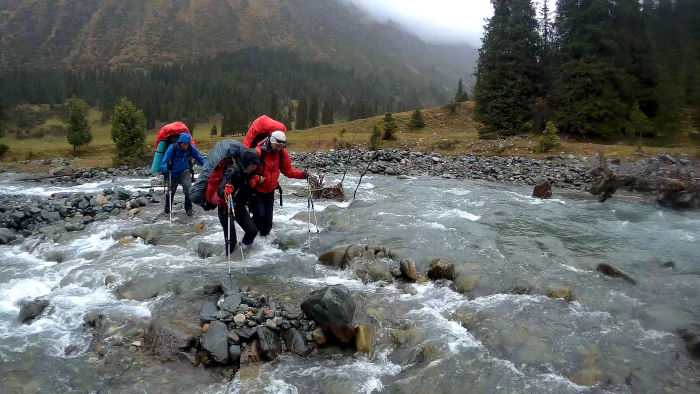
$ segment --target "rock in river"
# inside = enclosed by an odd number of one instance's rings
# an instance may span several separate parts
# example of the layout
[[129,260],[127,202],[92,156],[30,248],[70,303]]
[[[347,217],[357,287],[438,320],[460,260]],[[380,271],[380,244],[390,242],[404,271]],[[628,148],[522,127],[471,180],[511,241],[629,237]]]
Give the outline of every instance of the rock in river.
[[369,355],[372,353],[371,338],[371,331],[369,327],[364,325],[358,325],[356,328],[356,332],[355,341],[356,349],[361,352]]
[[220,364],[225,364],[229,361],[228,331],[227,326],[223,323],[216,321],[210,323],[210,329],[203,337],[201,341],[202,347],[214,361]]
[[563,286],[553,286],[548,289],[548,294],[547,294],[549,298],[558,299],[563,299],[568,302],[572,301],[574,298],[574,296],[571,288]]
[[146,351],[151,355],[161,361],[173,361],[177,360],[180,353],[189,350],[193,345],[195,341],[194,336],[189,333],[181,331],[181,329],[161,324],[153,320],[145,332],[143,344]]
[[605,275],[612,277],[621,278],[632,284],[636,284],[636,280],[614,267],[608,264],[603,263],[598,265],[597,270]]
[[439,258],[432,261],[429,269],[427,275],[431,280],[435,280],[444,279],[452,280],[455,278],[454,263],[445,259]]
[[532,197],[543,199],[548,199],[552,197],[552,187],[548,180],[543,180],[537,184],[534,188],[533,192]]
[[34,301],[28,302],[23,303],[20,308],[19,317],[19,321],[24,324],[30,324],[36,317],[40,316],[49,305],[49,300],[35,299]]
[[278,355],[282,353],[282,344],[279,337],[271,330],[268,328],[263,326],[257,327],[257,336],[259,341],[260,347],[260,352],[265,359],[272,361],[276,359]]
[[337,268],[344,268],[343,259],[345,253],[338,251],[330,251],[325,253],[319,257],[319,261],[324,265]]
[[351,341],[355,334],[355,330],[352,324],[356,306],[355,301],[351,298],[349,289],[342,285],[333,285],[314,291],[302,302],[301,307],[302,311],[312,320],[316,321],[319,326],[325,331],[332,334],[343,343],[347,343]]
[[407,280],[411,282],[416,282],[418,277],[416,269],[415,264],[412,260],[402,260],[400,263],[400,271],[402,276]]
[[291,328],[291,329],[284,331],[282,335],[287,349],[292,352],[296,354],[301,356],[305,356],[309,354],[312,349],[307,346],[306,341],[304,337],[299,330],[295,328]]

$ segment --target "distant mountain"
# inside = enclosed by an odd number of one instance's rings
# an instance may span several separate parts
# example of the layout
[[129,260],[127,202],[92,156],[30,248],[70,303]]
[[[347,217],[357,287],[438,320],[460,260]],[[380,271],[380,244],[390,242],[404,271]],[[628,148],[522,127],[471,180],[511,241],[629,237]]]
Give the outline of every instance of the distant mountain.
[[470,82],[477,54],[476,50],[468,46],[429,45],[397,25],[373,21],[357,8],[332,0],[0,0],[0,67],[81,69],[109,66],[141,67],[154,64],[194,61],[225,51],[230,51],[250,46],[293,48],[306,58],[327,60],[342,68],[354,68],[359,71],[435,82],[445,87],[454,88],[460,76]]

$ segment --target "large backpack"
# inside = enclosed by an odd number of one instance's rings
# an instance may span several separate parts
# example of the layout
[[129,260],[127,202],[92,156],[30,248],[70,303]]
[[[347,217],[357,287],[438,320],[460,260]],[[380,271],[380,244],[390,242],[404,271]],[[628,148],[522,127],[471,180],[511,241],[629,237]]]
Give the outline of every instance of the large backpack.
[[193,185],[190,190],[190,197],[191,201],[206,210],[214,209],[217,205],[212,201],[207,201],[207,197],[213,200],[208,194],[207,190],[214,186],[218,189],[225,170],[235,160],[239,158],[241,153],[244,149],[243,144],[236,140],[224,140],[215,145],[203,167],[201,175]]
[[[161,128],[156,138],[154,146],[156,150],[156,155],[165,153],[169,147],[175,145],[181,134],[189,134],[191,139],[188,153],[190,157],[189,168],[193,181],[194,179],[194,160],[192,156],[192,146],[195,146],[195,142],[191,133],[184,123],[177,122],[165,125]],[[158,151],[158,146],[161,141],[165,141],[165,145],[163,151]],[[175,153],[175,151],[171,157],[171,163]],[[176,147],[172,148],[176,150]]]
[[266,116],[261,116],[254,121],[248,131],[244,140],[244,146],[247,148],[255,148],[270,135],[273,131],[281,131],[286,133],[286,126],[282,123],[274,120]]

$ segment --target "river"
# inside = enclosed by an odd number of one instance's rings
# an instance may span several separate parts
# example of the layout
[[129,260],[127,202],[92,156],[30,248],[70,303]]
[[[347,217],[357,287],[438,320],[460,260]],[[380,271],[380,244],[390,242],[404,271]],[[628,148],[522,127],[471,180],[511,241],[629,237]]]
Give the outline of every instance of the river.
[[[640,198],[614,198],[603,205],[586,194],[556,191],[553,200],[531,199],[531,188],[483,182],[420,178],[405,180],[371,175],[363,180],[356,201],[340,203],[317,201],[315,205],[324,223],[308,244],[307,222],[289,219],[308,208],[306,199],[285,194],[284,207],[275,206],[275,229],[267,239],[259,239],[247,258],[248,277],[239,261],[232,265],[238,286],[247,285],[297,305],[308,292],[330,284],[345,284],[359,303],[355,319],[372,327],[374,352],[369,358],[338,350],[324,350],[306,359],[284,354],[278,361],[243,371],[227,384],[200,368],[142,363],[116,374],[86,350],[91,336],[82,328],[83,316],[92,311],[135,320],[164,319],[195,324],[202,298],[193,291],[160,291],[158,296],[140,301],[119,297],[119,290],[132,285],[179,283],[181,289],[193,288],[226,275],[227,265],[222,258],[199,259],[196,251],[198,242],[223,242],[217,217],[197,211],[209,226],[203,233],[192,230],[195,219],[178,212],[172,225],[153,208],[138,219],[113,219],[89,225],[84,231],[30,248],[18,245],[0,248],[0,393],[71,392],[232,394],[236,393],[698,393],[697,368],[675,330],[700,319],[700,213],[661,210]],[[333,247],[356,243],[401,248],[424,273],[434,257],[454,260],[458,274],[471,276],[476,286],[466,296],[434,283],[416,285],[417,295],[406,294],[396,287],[361,282],[349,271],[338,271],[318,264],[317,256]],[[178,240],[165,245],[121,244],[112,238],[113,232],[145,225],[171,228]],[[29,326],[18,323],[19,301],[43,296],[51,302],[51,311]],[[3,192],[42,195],[58,190],[15,183],[6,175],[0,182]],[[636,285],[595,272],[598,263],[609,263],[636,278]],[[569,302],[546,298],[548,286],[571,286],[577,301]],[[603,372],[595,387],[579,386],[571,378],[583,369]],[[408,329],[409,337],[401,347],[389,335],[393,329]],[[531,295],[505,294],[517,284],[531,288]],[[296,245],[283,252],[273,245],[279,238]],[[64,347],[75,344],[84,351],[65,357]],[[286,179],[282,185],[288,190],[304,183]],[[346,179],[346,191],[354,190],[358,177]],[[103,186],[87,184],[73,190],[87,192]],[[341,208],[325,216],[323,212],[331,203]],[[148,183],[141,179],[127,179],[123,185]],[[114,275],[117,283],[105,287],[106,276]],[[661,267],[664,261],[673,261],[675,268]]]

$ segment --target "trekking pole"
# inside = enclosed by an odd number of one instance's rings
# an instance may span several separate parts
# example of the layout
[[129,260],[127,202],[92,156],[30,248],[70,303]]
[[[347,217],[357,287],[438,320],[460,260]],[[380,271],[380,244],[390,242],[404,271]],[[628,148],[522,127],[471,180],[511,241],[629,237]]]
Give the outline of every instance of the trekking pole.
[[[229,214],[229,235],[231,230],[230,225],[230,218],[233,217],[235,218],[235,213],[233,199],[230,195],[227,195],[227,203]],[[236,243],[238,244],[241,254],[244,267],[245,274],[248,275],[246,262],[241,242]],[[229,257],[229,273],[230,271],[230,255]]]
[[225,242],[226,252],[228,263],[228,275],[231,276],[231,264],[230,247],[231,219],[232,214],[231,210],[231,206],[228,204],[230,197],[229,195],[226,195],[227,205],[227,230],[225,233]]

